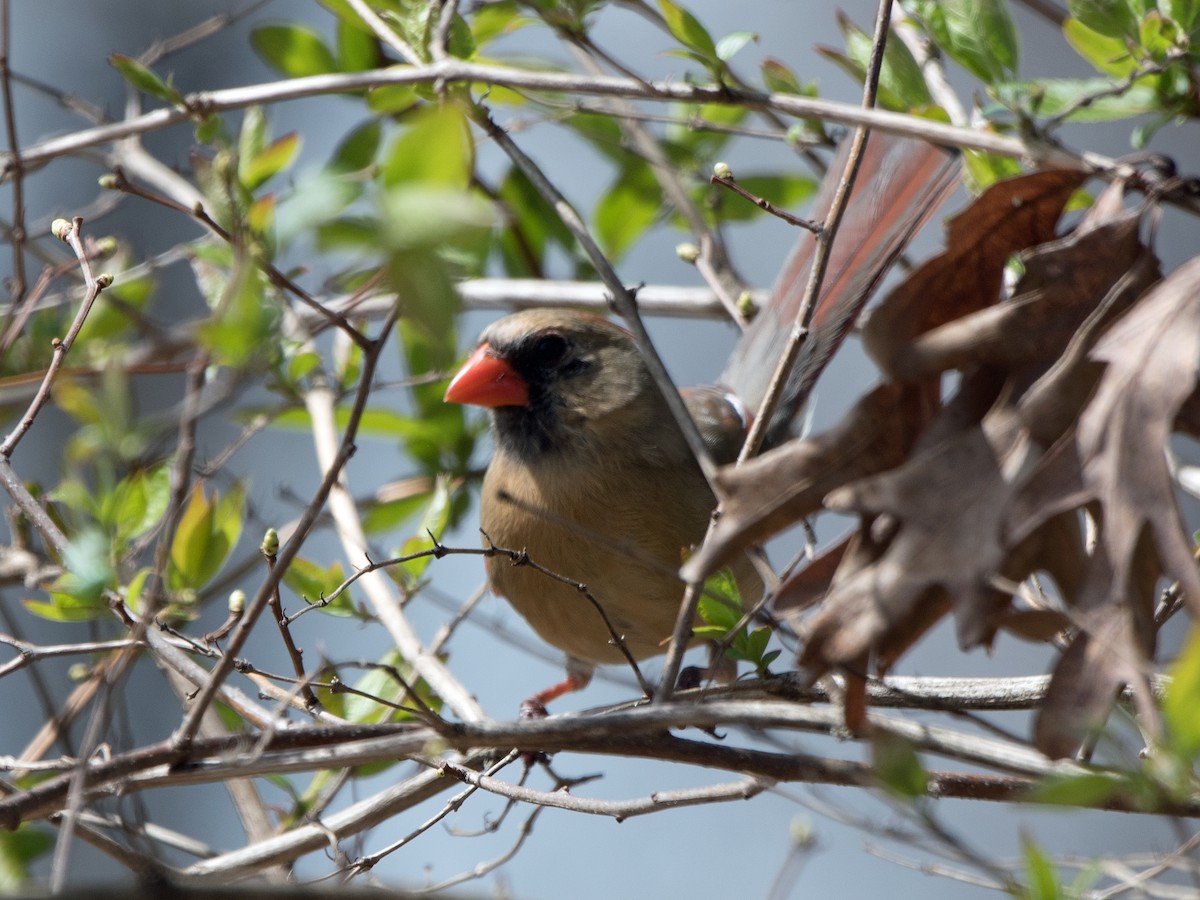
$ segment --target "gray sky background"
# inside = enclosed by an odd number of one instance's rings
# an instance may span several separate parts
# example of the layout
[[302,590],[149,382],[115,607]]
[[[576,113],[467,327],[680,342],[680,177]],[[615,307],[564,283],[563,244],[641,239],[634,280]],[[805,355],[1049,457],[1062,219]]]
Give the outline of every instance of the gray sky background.
[[[864,793],[790,785],[754,801],[653,815],[622,823],[552,810],[542,813],[527,844],[510,864],[465,891],[530,898],[695,897],[765,897],[788,859],[792,824],[805,822],[817,839],[785,896],[851,897],[881,896],[963,897],[982,892],[886,862],[866,850],[883,840],[810,809],[830,809],[877,827],[906,826],[904,814]],[[19,73],[74,93],[119,117],[125,101],[124,83],[105,60],[114,51],[137,55],[154,40],[174,34],[216,12],[241,8],[233,2],[164,3],[141,0],[17,0],[13,5],[12,65]],[[933,807],[939,821],[984,855],[1014,856],[1025,833],[1056,852],[1086,855],[1130,850],[1169,851],[1179,842],[1166,823],[1130,816],[1016,810],[997,805],[946,802]],[[814,43],[842,46],[833,10],[840,7],[866,29],[874,13],[870,3],[696,0],[687,4],[715,35],[746,29],[760,36],[734,63],[749,76],[762,56],[778,56],[830,98],[855,101],[860,88],[810,51]],[[537,660],[495,636],[497,628],[532,640],[522,621],[493,597],[484,602],[482,627],[466,627],[455,640],[452,667],[493,717],[511,716],[522,698],[560,675],[555,652]],[[159,67],[185,92],[273,80],[276,76],[250,52],[247,36],[254,24],[298,18],[331,34],[333,21],[316,3],[278,0],[216,38],[184,51]],[[264,524],[295,514],[287,490],[305,497],[316,472],[311,444],[304,434],[271,432],[238,455]],[[505,852],[528,810],[519,810],[498,835],[471,838],[436,828],[374,870],[380,880],[398,887],[436,881]],[[582,790],[593,797],[632,798],[660,790],[735,780],[728,774],[561,753],[554,764],[564,774],[606,773]],[[1045,672],[1048,654],[1002,637],[993,656],[958,653],[950,628],[940,627],[898,669],[905,674],[1019,675]],[[147,794],[140,799],[153,820],[191,833],[223,851],[239,845],[242,833],[221,792],[209,786]],[[27,181],[26,210],[30,232],[44,233],[52,219],[90,208],[104,163],[93,157],[56,161]],[[652,329],[679,383],[703,382],[717,375],[735,334],[720,324],[659,320]],[[275,134],[298,129],[306,141],[301,169],[324,161],[341,135],[360,120],[360,107],[336,97],[278,106],[269,112]],[[612,176],[607,167],[546,126],[518,138],[580,207],[587,207]],[[666,43],[628,12],[607,9],[598,19],[597,41],[653,76],[681,71],[682,61],[661,55]],[[146,663],[128,689],[125,727],[132,742],[162,739],[175,725],[179,706]],[[756,284],[767,287],[797,235],[766,217],[731,233],[735,263]],[[145,255],[198,235],[192,224],[127,203],[88,230],[125,236]],[[299,644],[334,657],[376,657],[388,649],[384,631],[311,615],[296,624]],[[626,282],[697,283],[696,273],[675,258],[673,247],[685,235],[661,228],[632,251],[619,268]],[[1025,44],[1022,75],[1087,75],[1044,24],[1014,9]],[[819,388],[818,425],[834,420],[874,374],[853,345],[839,359]],[[43,97],[21,89],[16,105],[20,140],[25,143],[83,126],[79,118]],[[21,475],[52,483],[62,421],[41,418],[15,460]],[[0,680],[0,701],[13,753],[42,720],[25,680]],[[364,440],[349,469],[351,485],[362,491],[402,473],[387,442]],[[435,591],[456,607],[483,579],[478,559],[434,564]],[[735,172],[751,172],[792,158],[782,146],[742,139],[727,154]],[[81,844],[74,854],[73,882],[80,884],[122,877],[122,870]],[[192,134],[182,127],[147,137],[146,147],[168,162],[185,168]],[[440,808],[444,796],[372,833],[362,849],[369,853],[394,840]],[[1159,145],[1194,172],[1200,159],[1195,124],[1162,135]],[[603,681],[556,706],[556,711],[585,708],[628,697],[628,685]],[[478,797],[451,820],[452,829],[477,830],[502,807],[496,798]],[[1181,261],[1197,230],[1173,227],[1169,218],[1160,249],[1171,265]],[[426,637],[448,617],[447,609],[421,600],[410,613]],[[862,758],[863,748],[800,736],[795,745],[807,751]],[[1067,131],[1103,153],[1126,153],[1121,125],[1105,144],[1091,131]],[[165,288],[178,291],[181,317],[200,303],[182,271]],[[138,384],[139,399],[148,409],[167,402],[176,387]],[[222,447],[236,431],[215,422],[204,436],[201,457]],[[270,632],[245,651],[251,659],[281,660]],[[17,611],[30,639],[56,640],[55,630]],[[402,768],[354,788],[352,795],[365,796],[397,776]],[[504,46],[512,52],[548,51],[524,35]],[[464,339],[469,341],[490,317],[472,313],[463,324]],[[314,859],[297,867],[302,879],[328,871],[326,860]],[[333,541],[317,541],[305,555],[340,557]],[[447,543],[475,544],[472,524]],[[9,187],[0,188],[0,215],[11,207]],[[5,592],[0,602],[15,610],[19,592]],[[320,259],[311,261],[314,286],[323,268]],[[61,685],[64,671],[49,666],[51,680]],[[1012,718],[1003,724],[1023,733],[1024,722]],[[787,558],[790,543],[777,546],[776,559]],[[217,624],[218,609],[196,631]],[[936,241],[927,235],[920,246],[927,254]],[[0,253],[0,267],[7,276],[8,256]]]

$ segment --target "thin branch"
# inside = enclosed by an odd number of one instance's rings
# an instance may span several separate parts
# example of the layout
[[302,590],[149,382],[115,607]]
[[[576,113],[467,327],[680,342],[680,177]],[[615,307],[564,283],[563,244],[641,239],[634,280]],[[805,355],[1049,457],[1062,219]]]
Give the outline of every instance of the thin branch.
[[384,20],[363,0],[346,0],[347,4],[371,30],[380,41],[391,48],[408,64],[414,66],[420,65],[423,61],[414,49]]
[[137,641],[130,639],[38,646],[5,634],[0,634],[0,643],[13,647],[19,653],[14,659],[0,666],[0,679],[41,659],[53,658],[63,656],[99,653],[137,645]]
[[24,165],[18,140],[11,82],[12,76],[10,65],[11,33],[11,13],[9,0],[0,0],[0,91],[3,97],[5,126],[13,184],[12,197],[12,218],[8,231],[12,249],[12,260],[13,270],[9,294],[13,308],[18,308],[23,304],[27,284],[24,255],[25,233],[24,210]]
[[817,235],[821,234],[821,226],[817,223],[793,215],[777,207],[765,198],[756,195],[737,184],[732,173],[724,174],[714,172],[709,179],[711,183],[720,185],[742,197],[766,212],[794,226],[804,229]]
[[[186,95],[182,106],[160,108],[119,121],[55,137],[23,148],[22,159],[26,167],[42,165],[57,157],[134,135],[148,133],[188,121],[196,110],[216,112],[390,85],[429,84],[442,79],[447,83],[477,83],[521,89],[638,99],[661,102],[710,103],[771,110],[802,118],[812,118],[854,127],[860,126],[938,144],[1033,161],[1037,165],[1066,167],[1099,173],[1116,180],[1136,175],[1132,168],[1093,152],[1075,153],[1033,138],[1012,136],[955,126],[905,114],[791,94],[766,93],[711,86],[691,85],[677,81],[656,81],[645,84],[630,78],[528,70],[448,59],[430,64],[348,73],[324,74]],[[0,155],[0,180],[11,176],[13,162],[11,154]],[[1196,211],[1200,205],[1186,201],[1186,208]]]
[[[425,756],[433,745],[460,749],[492,747],[530,751],[570,751],[663,760],[731,770],[772,780],[870,787],[878,784],[872,765],[810,755],[790,748],[781,754],[723,743],[688,740],[670,735],[667,729],[744,727],[752,732],[772,730],[833,735],[843,733],[842,714],[837,708],[815,708],[788,701],[713,701],[643,705],[638,708],[510,722],[441,723],[436,729],[424,725],[300,727],[266,733],[248,753],[244,738],[194,740],[192,760],[180,765],[177,751],[168,741],[81,767],[88,797],[160,787],[205,783],[229,778],[364,765],[390,759]],[[1159,798],[1156,806],[1129,794],[1121,772],[1051,760],[1026,745],[871,712],[870,725],[897,734],[923,751],[1008,774],[986,776],[941,771],[929,782],[928,795],[1027,803],[1037,779],[1086,775],[1111,779],[1112,794],[1094,801],[1095,809],[1200,817],[1200,801]],[[0,826],[8,827],[58,810],[75,776],[72,772],[0,800]]]
[[295,530],[280,551],[276,568],[271,571],[248,606],[242,621],[232,634],[226,654],[217,663],[173,739],[174,746],[184,753],[196,733],[204,710],[212,701],[222,682],[232,670],[236,656],[244,645],[254,624],[268,605],[271,595],[309,534],[355,448],[354,443],[383,345],[382,339],[390,328],[389,322],[383,330],[381,338],[373,342],[363,357],[361,380],[340,446],[331,464],[326,467],[321,483],[297,524]]
[[[236,244],[236,237],[209,215],[201,204],[189,208],[167,195],[153,192],[130,181],[121,167],[117,166],[104,182],[106,187],[155,203],[193,218],[214,234],[232,246]],[[255,262],[274,286],[290,293],[316,314],[343,331],[363,350],[367,349],[370,340],[351,324],[345,315],[329,310],[272,263],[256,258]]]
[[[348,877],[368,871],[389,855],[411,842],[451,814],[459,810],[468,798],[480,789],[478,785],[470,784],[467,789],[454,796],[435,814],[406,835],[374,853],[356,859],[344,874]],[[482,777],[494,775],[519,757],[519,753],[513,751],[486,768]],[[453,775],[456,769],[462,768],[470,772],[476,771],[456,762],[447,761],[439,771],[450,771]]]
[[[356,503],[347,486],[336,453],[338,426],[335,408],[338,396],[319,370],[312,377],[313,385],[304,395],[305,407],[309,414],[314,445],[321,470],[333,474],[328,489],[329,510],[345,555],[355,568],[372,563],[366,552],[368,544]],[[395,594],[394,585],[382,573],[373,570],[362,578],[362,585],[375,615],[384,626],[403,657],[458,717],[466,722],[485,718],[484,712],[472,694],[461,683],[438,656],[429,652],[412,626]],[[371,385],[377,351],[367,356],[372,362],[372,372],[364,372],[355,415],[361,416]],[[386,318],[380,339],[389,332],[399,313],[394,305]],[[353,434],[348,428],[344,442]]]
[[646,797],[627,800],[605,800],[582,797],[560,791],[542,791],[501,781],[457,764],[446,762],[442,768],[465,783],[476,786],[490,793],[513,800],[593,815],[610,817],[620,822],[632,817],[659,812],[663,810],[750,799],[773,786],[773,781],[756,778],[746,779],[731,783],[671,791],[657,791]]
[[89,258],[80,235],[83,220],[78,216],[70,223],[58,219],[54,228],[56,235],[69,244],[75,252],[85,281],[85,293],[77,313],[66,335],[52,342],[53,355],[33,400],[14,428],[0,445],[0,457],[7,461],[20,441],[28,431],[37,415],[49,399],[51,387],[63,363],[86,319],[95,300],[106,286],[111,283],[111,277],[103,275],[98,278],[93,276]]
[[[274,588],[270,593],[269,604],[296,676],[300,682],[299,687],[306,709],[311,710],[319,707],[320,703],[310,684],[304,668],[302,653],[296,645],[284,616],[279,589],[279,578],[276,578]],[[269,536],[263,542],[260,549],[266,560],[268,570],[273,572],[277,562],[278,538]]]

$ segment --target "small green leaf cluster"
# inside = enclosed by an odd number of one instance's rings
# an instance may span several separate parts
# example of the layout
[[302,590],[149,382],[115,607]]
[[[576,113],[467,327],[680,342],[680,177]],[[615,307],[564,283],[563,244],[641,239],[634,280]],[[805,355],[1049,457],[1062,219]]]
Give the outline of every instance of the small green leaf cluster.
[[695,636],[718,642],[724,649],[725,656],[731,660],[749,662],[754,668],[755,674],[761,677],[769,676],[769,665],[781,654],[779,649],[767,650],[773,632],[767,627],[752,628],[742,622],[745,616],[740,592],[731,571],[725,568],[707,579],[698,606],[698,616],[705,623],[692,629]]

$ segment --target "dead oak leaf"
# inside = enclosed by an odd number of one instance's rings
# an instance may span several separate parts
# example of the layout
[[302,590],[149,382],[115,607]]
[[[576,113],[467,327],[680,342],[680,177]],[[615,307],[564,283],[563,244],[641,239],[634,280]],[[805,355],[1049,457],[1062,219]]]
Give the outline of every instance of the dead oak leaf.
[[702,579],[744,548],[762,540],[818,510],[825,495],[840,485],[899,465],[907,455],[928,414],[928,400],[917,386],[893,383],[878,386],[859,401],[833,429],[811,438],[793,441],[737,466],[722,467],[717,474],[717,486],[723,499],[722,512],[709,537],[681,569],[682,576],[689,581]]
[[1194,616],[1200,615],[1200,580],[1175,495],[1165,448],[1178,414],[1195,391],[1200,345],[1200,257],[1178,269],[1152,289],[1099,339],[1088,356],[1106,365],[1094,394],[1080,415],[1078,424],[1047,454],[1042,467],[1025,488],[1007,532],[1016,539],[1036,528],[1044,518],[1095,500],[1101,508],[1100,538],[1112,563],[1114,580],[1127,585],[1135,567],[1136,551],[1144,528],[1153,536],[1153,546],[1167,573],[1180,582]]
[[1060,214],[1071,194],[1082,184],[1085,175],[1075,171],[1051,169],[996,183],[948,223],[946,250],[920,267],[874,311],[862,330],[865,349],[889,377],[897,380],[922,377],[907,357],[914,338],[939,326],[998,302],[1004,267],[1014,252],[1052,240]]

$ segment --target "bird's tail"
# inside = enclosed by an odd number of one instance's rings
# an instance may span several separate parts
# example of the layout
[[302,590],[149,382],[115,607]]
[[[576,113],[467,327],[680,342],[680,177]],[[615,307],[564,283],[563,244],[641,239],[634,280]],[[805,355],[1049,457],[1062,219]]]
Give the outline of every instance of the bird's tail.
[[[853,326],[865,304],[912,238],[951,194],[958,182],[958,155],[924,142],[873,132],[868,141],[852,195],[832,244],[829,262],[800,357],[789,376],[765,437],[768,447],[787,438],[821,372]],[[751,413],[759,407],[768,390],[771,375],[790,338],[800,310],[816,248],[816,240],[807,235],[801,239],[781,271],[768,304],[759,313],[735,347],[720,384],[733,392]],[[818,224],[826,219],[846,164],[851,141],[846,139],[829,169],[810,215]]]

